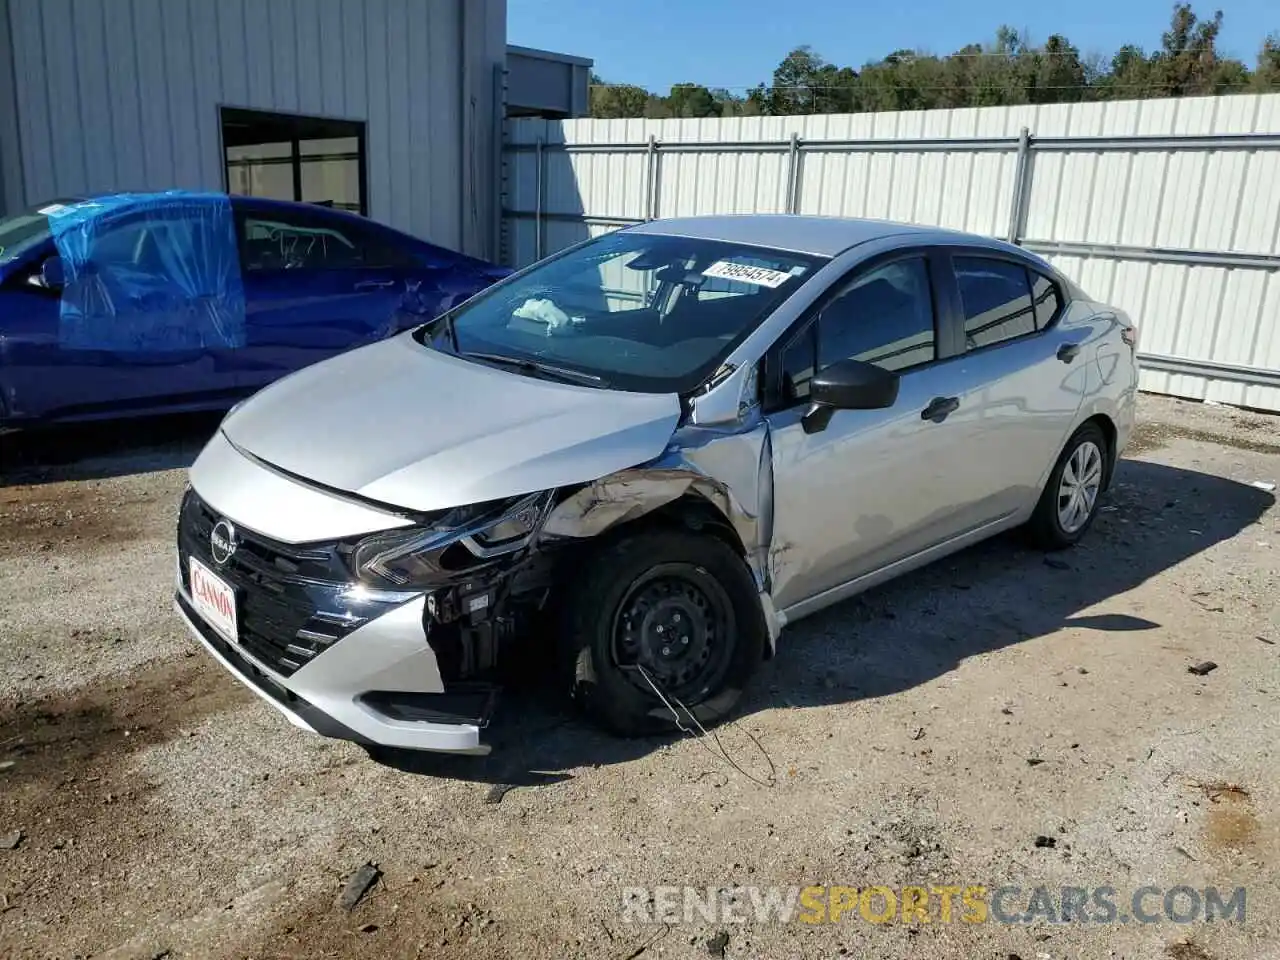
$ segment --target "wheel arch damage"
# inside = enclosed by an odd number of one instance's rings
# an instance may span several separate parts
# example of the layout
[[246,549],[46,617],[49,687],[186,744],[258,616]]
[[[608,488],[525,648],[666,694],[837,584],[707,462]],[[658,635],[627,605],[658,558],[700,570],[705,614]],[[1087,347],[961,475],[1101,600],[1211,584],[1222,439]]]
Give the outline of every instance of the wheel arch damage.
[[502,649],[524,629],[529,615],[556,610],[555,598],[571,580],[575,564],[600,540],[652,523],[677,523],[727,540],[742,557],[754,581],[769,642],[765,654],[771,657],[785,620],[772,604],[770,550],[773,521],[773,465],[768,421],[758,416],[721,427],[687,425],[676,429],[663,453],[653,460],[609,473],[597,479],[539,494],[538,521],[521,547],[458,568],[427,600],[424,621],[430,647],[435,651],[446,686],[475,676],[496,663]]
[[760,417],[748,423],[722,428],[685,426],[677,430],[664,453],[654,461],[617,471],[586,484],[562,498],[549,512],[539,534],[539,542],[548,545],[598,537],[645,518],[675,515],[697,530],[709,519],[720,524],[742,554],[756,584],[772,650],[784,622],[772,604],[769,551],[772,536],[773,482],[772,455],[768,422]]

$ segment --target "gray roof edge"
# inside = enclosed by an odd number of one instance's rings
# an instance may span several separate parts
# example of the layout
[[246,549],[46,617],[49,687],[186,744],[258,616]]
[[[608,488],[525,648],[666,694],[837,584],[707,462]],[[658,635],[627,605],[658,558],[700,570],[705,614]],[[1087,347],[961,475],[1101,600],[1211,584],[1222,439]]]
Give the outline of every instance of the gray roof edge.
[[509,44],[505,48],[508,56],[514,54],[535,59],[540,59],[572,65],[591,67],[595,64],[593,59],[539,49]]

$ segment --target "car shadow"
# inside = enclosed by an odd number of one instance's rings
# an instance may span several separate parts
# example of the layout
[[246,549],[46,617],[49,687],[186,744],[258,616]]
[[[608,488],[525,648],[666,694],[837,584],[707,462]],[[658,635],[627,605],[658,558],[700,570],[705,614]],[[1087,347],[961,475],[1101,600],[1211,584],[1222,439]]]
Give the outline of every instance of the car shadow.
[[67,481],[90,480],[189,467],[218,426],[223,412],[202,412],[120,420],[48,426],[0,436],[0,486],[27,485]]
[[[1070,627],[1126,634],[1158,628],[1160,621],[1096,608],[1177,564],[1241,533],[1274,503],[1273,495],[1250,485],[1185,469],[1137,460],[1122,461],[1094,526],[1077,548],[1049,555],[1024,547],[1016,533],[997,537],[801,621],[783,632],[777,657],[764,666],[744,696],[736,716],[750,729],[752,715],[765,710],[827,706],[894,695],[945,675],[967,659]],[[489,797],[496,802],[511,787],[547,785],[571,777],[574,769],[623,762],[645,755],[684,735],[627,740],[610,737],[568,711],[549,688],[532,681],[505,697],[486,737],[494,751],[483,758],[378,751],[374,759],[405,772],[494,784]]]

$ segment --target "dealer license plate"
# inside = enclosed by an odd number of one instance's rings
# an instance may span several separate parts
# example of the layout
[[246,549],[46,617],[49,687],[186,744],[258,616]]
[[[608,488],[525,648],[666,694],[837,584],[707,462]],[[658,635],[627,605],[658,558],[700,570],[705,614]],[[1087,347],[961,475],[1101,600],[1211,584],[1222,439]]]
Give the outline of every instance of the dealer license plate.
[[232,643],[238,641],[237,615],[234,589],[193,556],[189,561],[189,579],[192,601],[196,610],[206,622]]

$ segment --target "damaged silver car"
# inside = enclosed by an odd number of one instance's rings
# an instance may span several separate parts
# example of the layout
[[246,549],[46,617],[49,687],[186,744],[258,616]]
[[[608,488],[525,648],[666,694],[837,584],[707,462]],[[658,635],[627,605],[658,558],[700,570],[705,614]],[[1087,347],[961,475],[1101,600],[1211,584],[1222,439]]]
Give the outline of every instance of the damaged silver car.
[[427,326],[295,372],[233,409],[193,466],[179,517],[176,605],[192,633],[220,662],[301,727],[371,745],[466,753],[486,752],[483,734],[497,703],[495,671],[514,653],[535,648],[594,719],[624,736],[724,718],[785,624],[1008,528],[1023,527],[1045,548],[1067,548],[1086,532],[1134,424],[1137,329],[1121,311],[1094,301],[1048,263],[1013,245],[965,234],[884,222],[784,216],[731,216],[649,222],[584,242],[502,281]]

